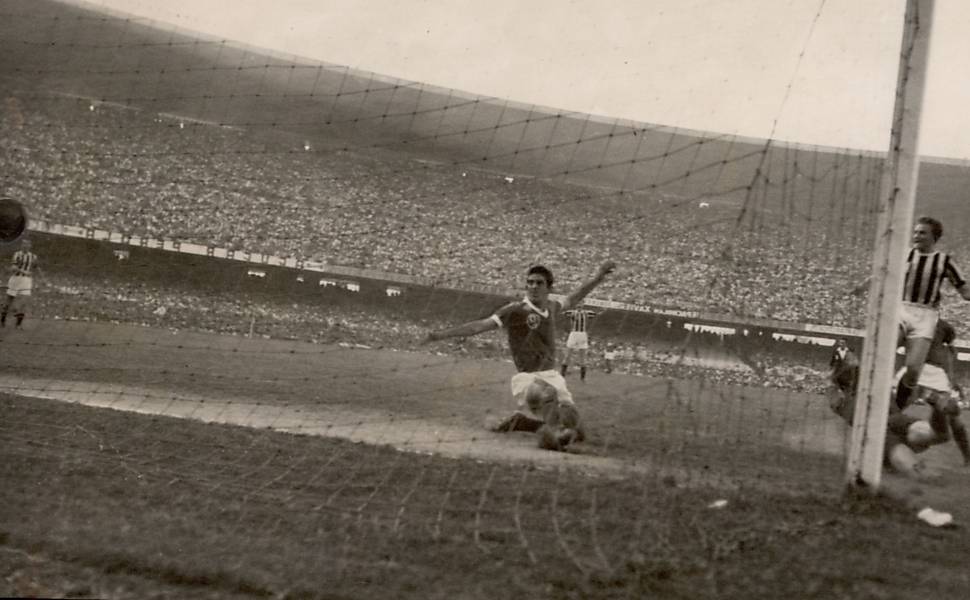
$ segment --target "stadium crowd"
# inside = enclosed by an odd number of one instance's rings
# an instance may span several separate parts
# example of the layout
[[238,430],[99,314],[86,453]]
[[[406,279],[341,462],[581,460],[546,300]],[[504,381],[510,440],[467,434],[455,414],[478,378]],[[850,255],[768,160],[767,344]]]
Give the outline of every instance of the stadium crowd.
[[795,230],[798,211],[751,218],[734,203],[678,200],[675,193],[617,193],[554,180],[511,177],[462,165],[436,164],[366,147],[350,151],[321,151],[274,129],[243,130],[198,123],[85,100],[64,98],[8,104],[0,130],[0,159],[10,194],[25,200],[36,218],[58,223],[412,275],[443,284],[517,285],[523,266],[541,260],[557,272],[560,287],[569,288],[588,275],[588,268],[610,257],[622,266],[619,274],[596,291],[599,297],[650,306],[859,327],[865,298],[849,293],[868,268],[871,228],[860,216],[849,226],[823,226],[821,234]]
[[[403,350],[420,350],[419,343],[429,328],[440,327],[448,323],[412,320],[374,310],[363,311],[336,305],[313,305],[295,302],[283,297],[247,298],[234,293],[201,293],[185,287],[180,289],[151,283],[125,281],[114,278],[99,280],[62,272],[45,275],[35,299],[35,318],[122,323],[178,330],[201,331],[241,336],[253,335],[258,337]],[[736,356],[721,352],[717,358],[703,357],[696,352],[617,341],[613,371],[649,377],[706,380],[712,383],[774,388],[821,393],[826,382],[825,365],[816,365],[817,371],[777,357],[770,368],[752,369]],[[447,355],[505,360],[507,355],[501,331],[487,335],[436,344],[433,349]],[[603,348],[611,341],[603,338],[594,345],[592,368],[604,370],[603,354],[594,348]]]

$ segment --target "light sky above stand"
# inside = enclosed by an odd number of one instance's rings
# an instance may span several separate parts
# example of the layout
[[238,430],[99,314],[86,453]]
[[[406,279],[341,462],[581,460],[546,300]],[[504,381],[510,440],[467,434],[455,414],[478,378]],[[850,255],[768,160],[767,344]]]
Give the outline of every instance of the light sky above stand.
[[[888,144],[905,0],[462,0],[95,0],[83,4],[124,12],[241,43],[390,76],[530,104],[677,127],[828,146],[884,151]],[[970,1],[936,0],[919,151],[925,155],[970,160]]]

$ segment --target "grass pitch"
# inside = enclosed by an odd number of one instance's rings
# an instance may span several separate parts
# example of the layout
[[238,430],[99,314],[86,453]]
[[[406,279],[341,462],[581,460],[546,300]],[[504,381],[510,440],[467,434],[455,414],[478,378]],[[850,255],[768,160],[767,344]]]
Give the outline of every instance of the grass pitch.
[[[963,562],[970,545],[962,530],[929,529],[897,506],[883,501],[846,502],[838,492],[841,457],[808,427],[822,399],[597,374],[585,385],[570,381],[594,433],[581,455],[636,466],[621,477],[614,471],[474,454],[427,452],[400,445],[356,442],[344,437],[291,433],[12,395],[0,397],[3,493],[0,520],[0,594],[12,595],[128,597],[517,598],[523,597],[584,598],[668,597],[673,598],[907,598],[915,594],[962,599],[970,585]],[[3,335],[1,374],[85,382],[167,392],[171,407],[184,397],[213,402],[231,399],[250,410],[266,405],[303,411],[314,424],[331,410],[394,416],[391,428],[424,431],[415,424],[430,419],[480,433],[483,412],[503,410],[509,364],[422,354],[328,347],[103,325],[49,322],[27,332]],[[966,495],[967,485],[940,454],[949,493]],[[525,436],[495,437],[542,457]]]

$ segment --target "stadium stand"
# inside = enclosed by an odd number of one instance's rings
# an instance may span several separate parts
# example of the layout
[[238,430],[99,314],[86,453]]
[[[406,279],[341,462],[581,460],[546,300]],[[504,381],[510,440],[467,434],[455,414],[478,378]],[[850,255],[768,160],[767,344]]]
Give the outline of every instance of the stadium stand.
[[[34,217],[64,224],[209,245],[423,277],[445,284],[459,282],[508,287],[508,277],[539,257],[564,274],[563,287],[575,284],[586,266],[608,255],[624,266],[622,276],[597,292],[617,301],[858,328],[862,321],[863,299],[847,293],[867,270],[867,253],[856,251],[870,239],[820,237],[799,243],[817,246],[818,261],[791,261],[792,241],[783,224],[764,222],[749,238],[737,224],[735,207],[710,203],[705,207],[661,195],[620,198],[601,190],[544,179],[514,178],[512,184],[496,173],[422,161],[391,154],[378,158],[345,152],[311,152],[290,136],[251,132],[150,114],[134,109],[77,98],[21,102],[13,119],[9,111],[2,130],[3,165],[13,192],[31,206]],[[522,223],[542,223],[536,236],[522,237]],[[810,247],[799,249],[799,255],[814,255]],[[589,202],[590,197],[603,196],[602,202]]]

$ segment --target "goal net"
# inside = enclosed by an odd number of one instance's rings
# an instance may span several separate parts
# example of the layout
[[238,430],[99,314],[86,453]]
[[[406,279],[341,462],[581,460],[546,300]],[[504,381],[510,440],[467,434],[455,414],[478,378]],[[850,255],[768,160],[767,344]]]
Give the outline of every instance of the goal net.
[[[19,199],[30,210],[32,250],[39,259],[31,297],[18,299],[0,332],[0,379],[4,473],[49,472],[53,490],[8,527],[12,544],[36,545],[70,556],[225,582],[243,590],[299,593],[332,581],[335,591],[370,589],[414,566],[415,584],[439,577],[445,589],[458,589],[462,570],[615,574],[630,564],[660,569],[678,544],[682,554],[717,552],[713,540],[670,541],[687,526],[684,505],[708,510],[757,497],[783,499],[835,494],[842,482],[848,431],[825,397],[838,339],[859,355],[884,159],[878,148],[797,140],[798,93],[812,83],[811,63],[826,42],[812,35],[829,16],[823,5],[795,15],[785,28],[795,39],[770,90],[753,81],[746,91],[762,124],[749,132],[685,122],[647,122],[433,85],[285,54],[94,6],[14,0],[0,7],[3,194]],[[527,268],[542,263],[554,273],[553,299],[572,293],[608,259],[619,265],[587,298],[589,350],[566,350],[569,319],[559,319],[558,359],[583,420],[587,439],[557,453],[538,449],[534,434],[487,429],[516,408],[508,387],[514,369],[503,329],[422,345],[426,333],[487,317],[507,302],[524,297]],[[949,223],[967,219],[946,193],[959,168],[931,163],[921,184],[921,205]],[[711,73],[721,50],[687,37],[669,72]],[[685,103],[725,111],[699,88]],[[860,100],[889,116],[890,95]],[[445,555],[455,573],[429,574]],[[177,546],[183,529],[192,529],[193,548]],[[503,574],[490,585],[519,586]],[[895,73],[895,49],[884,68]]]

